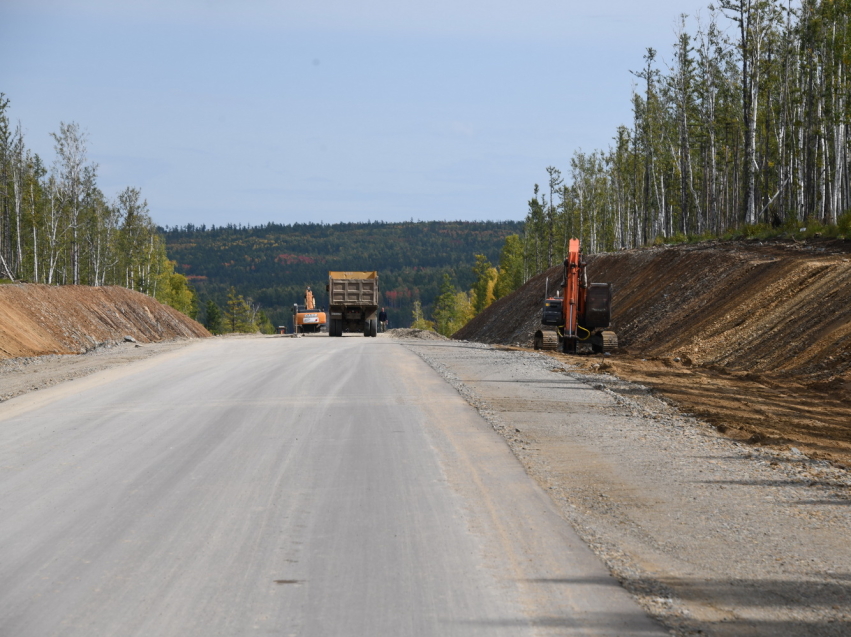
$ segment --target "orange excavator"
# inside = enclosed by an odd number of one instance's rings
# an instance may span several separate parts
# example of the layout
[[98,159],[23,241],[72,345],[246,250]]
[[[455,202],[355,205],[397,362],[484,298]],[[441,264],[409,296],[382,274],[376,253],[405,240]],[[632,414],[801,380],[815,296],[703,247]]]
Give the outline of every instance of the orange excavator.
[[293,309],[295,326],[295,333],[317,333],[327,324],[326,313],[322,310],[316,308],[314,296],[310,287],[307,287],[304,299],[304,305],[294,305]]
[[564,262],[563,279],[555,296],[545,298],[542,319],[542,328],[535,333],[534,346],[536,350],[558,350],[568,354],[609,352],[619,347],[616,333],[610,330],[612,285],[608,283],[587,283],[586,264],[583,260],[579,240],[570,238],[568,254]]

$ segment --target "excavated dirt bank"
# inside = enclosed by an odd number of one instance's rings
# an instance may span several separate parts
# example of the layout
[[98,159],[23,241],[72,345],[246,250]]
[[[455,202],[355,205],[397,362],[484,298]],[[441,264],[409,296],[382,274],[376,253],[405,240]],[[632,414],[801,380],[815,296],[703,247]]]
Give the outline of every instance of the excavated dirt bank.
[[198,338],[211,336],[203,326],[179,312],[143,294],[120,287],[52,286],[24,284],[0,285],[0,359],[20,358],[56,354],[80,354],[130,337],[141,343],[150,343],[179,338]]
[[[643,249],[588,257],[589,281],[614,283],[613,324],[623,348],[612,357],[573,357],[572,362],[591,372],[607,372],[642,383],[731,436],[755,444],[802,448],[809,456],[851,464],[851,241],[829,241],[806,244],[734,242]],[[561,278],[560,266],[535,277],[510,296],[500,299],[453,336],[459,339],[529,348],[540,320],[540,309],[548,279],[551,286]]]

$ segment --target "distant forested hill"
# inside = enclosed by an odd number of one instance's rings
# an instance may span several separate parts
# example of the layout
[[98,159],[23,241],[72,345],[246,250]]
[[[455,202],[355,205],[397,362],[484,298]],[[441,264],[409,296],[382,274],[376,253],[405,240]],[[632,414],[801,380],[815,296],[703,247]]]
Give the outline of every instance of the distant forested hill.
[[523,222],[415,222],[393,223],[372,223],[268,225],[252,227],[232,226],[210,228],[190,226],[163,229],[169,258],[178,261],[177,271],[186,275],[199,293],[201,309],[210,298],[223,307],[230,287],[259,304],[275,325],[289,324],[292,303],[301,302],[305,287],[311,285],[320,306],[327,306],[325,287],[328,270],[378,270],[383,303],[388,309],[392,326],[399,327],[410,325],[414,300],[421,300],[427,316],[438,293],[443,273],[448,271],[458,287],[467,291],[472,286],[474,254],[483,254],[496,264],[505,236],[522,232]]

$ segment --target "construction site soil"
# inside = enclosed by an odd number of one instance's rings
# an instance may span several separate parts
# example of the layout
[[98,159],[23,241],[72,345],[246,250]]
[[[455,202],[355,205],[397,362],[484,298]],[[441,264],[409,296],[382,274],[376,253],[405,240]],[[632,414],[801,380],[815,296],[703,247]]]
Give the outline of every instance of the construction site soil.
[[0,285],[0,359],[22,358],[50,355],[80,354],[127,340],[144,344],[174,339],[207,337],[211,334],[196,321],[148,296],[122,287],[54,286],[24,284]]
[[[549,352],[555,358],[589,373],[612,375],[643,384],[684,411],[710,423],[727,436],[750,444],[781,448],[799,447],[809,456],[851,466],[851,241],[828,240],[803,243],[785,242],[709,242],[693,245],[655,247],[587,256],[589,281],[613,283],[613,326],[622,347],[612,355],[572,356]],[[563,276],[559,265],[533,278],[515,292],[493,304],[455,334],[452,338],[529,349],[535,332],[540,326],[541,307],[547,286],[551,292]]]

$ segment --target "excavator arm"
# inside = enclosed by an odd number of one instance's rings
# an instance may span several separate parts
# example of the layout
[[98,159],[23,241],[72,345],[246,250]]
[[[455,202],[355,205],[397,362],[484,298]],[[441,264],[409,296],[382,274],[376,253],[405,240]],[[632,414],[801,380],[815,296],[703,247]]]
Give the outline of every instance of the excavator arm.
[[566,353],[575,353],[578,338],[579,322],[579,317],[584,314],[584,287],[582,287],[584,270],[584,264],[581,260],[580,244],[578,239],[570,239],[568,254],[564,262],[564,298],[562,306],[564,328],[563,329],[562,351]]

